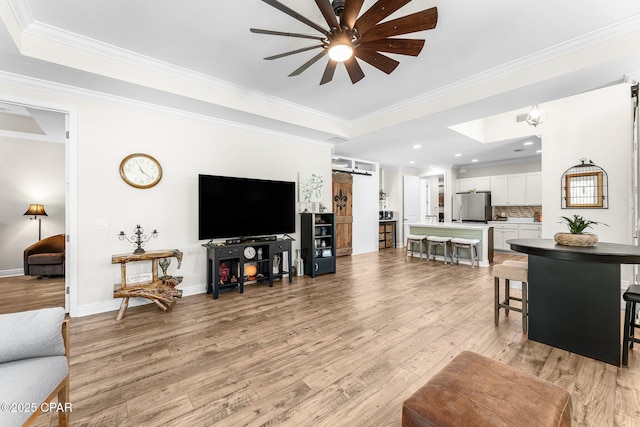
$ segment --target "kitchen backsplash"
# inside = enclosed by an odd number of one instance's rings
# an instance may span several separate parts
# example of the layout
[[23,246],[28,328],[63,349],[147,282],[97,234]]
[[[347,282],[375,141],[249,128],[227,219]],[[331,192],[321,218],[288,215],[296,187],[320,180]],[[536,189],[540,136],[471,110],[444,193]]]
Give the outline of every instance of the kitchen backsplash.
[[498,216],[506,215],[506,217],[515,218],[533,218],[535,213],[542,214],[542,206],[498,206],[493,208],[493,214],[494,218]]

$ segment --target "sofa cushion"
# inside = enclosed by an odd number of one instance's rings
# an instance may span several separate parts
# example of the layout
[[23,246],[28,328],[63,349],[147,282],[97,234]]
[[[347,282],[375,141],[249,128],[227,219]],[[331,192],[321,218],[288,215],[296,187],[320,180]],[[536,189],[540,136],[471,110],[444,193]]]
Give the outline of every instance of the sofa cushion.
[[51,357],[38,357],[4,363],[0,364],[0,377],[2,381],[2,387],[0,387],[0,402],[19,405],[0,412],[0,427],[9,426],[20,426],[35,412],[56,387],[62,382],[69,372],[68,362],[66,356],[53,356]]
[[0,315],[0,357],[0,363],[29,358],[48,356],[65,356],[65,349],[62,334],[62,324],[65,314],[63,307],[56,307],[43,309]]
[[31,265],[54,264],[60,264],[64,263],[65,259],[65,254],[62,252],[55,253],[42,253],[30,255],[28,258],[28,263]]

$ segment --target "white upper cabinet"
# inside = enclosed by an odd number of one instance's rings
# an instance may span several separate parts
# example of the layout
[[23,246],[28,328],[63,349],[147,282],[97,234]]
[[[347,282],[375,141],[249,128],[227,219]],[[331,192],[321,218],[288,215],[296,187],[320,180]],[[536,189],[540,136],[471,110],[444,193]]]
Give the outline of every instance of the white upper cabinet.
[[540,171],[535,173],[530,173],[526,174],[526,198],[525,203],[528,205],[542,205],[542,179]]
[[458,179],[457,182],[458,183],[457,192],[465,192],[474,190],[477,191],[491,191],[490,177],[479,177],[477,178],[466,178]]
[[493,206],[518,205],[525,205],[526,183],[526,174],[515,174],[513,175],[503,175],[490,177],[491,189],[491,198]]

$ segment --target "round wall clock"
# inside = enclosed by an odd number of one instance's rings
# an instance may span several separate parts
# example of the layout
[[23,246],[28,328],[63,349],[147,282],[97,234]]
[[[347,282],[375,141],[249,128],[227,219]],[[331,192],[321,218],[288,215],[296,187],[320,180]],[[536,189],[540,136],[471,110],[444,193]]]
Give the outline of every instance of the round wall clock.
[[141,189],[146,189],[154,186],[162,179],[162,169],[160,163],[150,155],[141,153],[135,153],[129,155],[122,160],[119,168],[122,179],[130,186]]
[[255,248],[251,246],[247,246],[244,250],[244,255],[246,259],[253,259],[256,255],[256,250]]

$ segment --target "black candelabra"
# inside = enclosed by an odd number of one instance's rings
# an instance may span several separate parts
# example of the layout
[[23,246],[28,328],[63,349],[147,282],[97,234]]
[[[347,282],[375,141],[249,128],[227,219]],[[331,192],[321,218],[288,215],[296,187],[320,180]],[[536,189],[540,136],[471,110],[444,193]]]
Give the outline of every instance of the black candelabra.
[[144,229],[140,225],[136,225],[134,236],[127,237],[123,230],[118,235],[120,240],[125,241],[125,240],[132,244],[137,245],[133,253],[138,254],[144,253],[146,251],[141,247],[152,238],[157,238],[158,232],[154,229],[152,233],[149,235],[144,234]]

